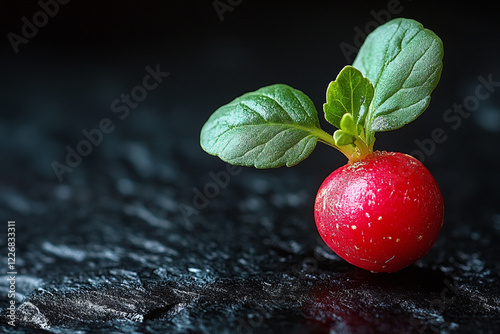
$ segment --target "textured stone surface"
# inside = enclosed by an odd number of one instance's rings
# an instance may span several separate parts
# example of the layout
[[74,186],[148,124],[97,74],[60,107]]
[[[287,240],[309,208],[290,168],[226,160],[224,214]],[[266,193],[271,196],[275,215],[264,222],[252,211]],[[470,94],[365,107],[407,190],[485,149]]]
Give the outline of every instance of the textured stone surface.
[[[375,332],[388,333],[415,332],[492,331],[500,326],[499,267],[496,257],[499,251],[500,215],[491,216],[492,221],[470,224],[464,219],[448,216],[442,236],[429,255],[415,265],[396,274],[373,274],[348,265],[332,253],[319,239],[311,213],[318,178],[305,174],[300,168],[271,171],[240,170],[209,204],[194,214],[179,209],[179,204],[194,208],[192,188],[201,189],[212,181],[209,172],[218,173],[227,166],[202,155],[198,159],[209,164],[197,164],[188,156],[175,150],[156,153],[143,142],[117,142],[113,155],[103,155],[69,177],[66,185],[23,176],[13,171],[10,180],[18,180],[16,184],[4,185],[2,193],[2,217],[15,217],[17,221],[18,267],[17,285],[18,299],[17,322],[19,331],[37,328],[56,333],[76,330],[107,333],[112,329],[118,332],[225,332],[258,333],[284,331],[293,333],[324,332]],[[7,281],[5,275],[1,280],[3,308],[7,305]],[[136,162],[136,153],[144,160]]]
[[[16,220],[16,328],[9,326],[5,315],[9,301],[5,256],[0,268],[0,330],[7,333],[310,333],[496,333],[500,327],[500,180],[498,176],[500,127],[497,118],[500,103],[496,91],[456,130],[442,120],[443,112],[475,92],[479,74],[499,82],[498,53],[490,38],[498,22],[467,35],[474,25],[447,26],[447,22],[477,17],[486,22],[484,12],[439,5],[431,11],[440,19],[432,20],[427,6],[404,2],[405,16],[428,21],[443,38],[447,52],[443,79],[427,112],[417,121],[394,134],[379,134],[376,148],[409,152],[415,149],[415,139],[424,140],[436,126],[444,129],[448,138],[424,161],[442,189],[446,207],[444,228],[435,246],[425,258],[397,274],[373,274],[347,264],[325,247],[315,228],[312,210],[316,191],[327,174],[345,162],[338,152],[321,146],[305,161],[293,168],[264,171],[245,168],[233,170],[227,186],[217,186],[212,176],[227,170],[226,164],[202,152],[198,143],[199,130],[212,110],[243,92],[279,81],[305,90],[320,109],[325,87],[345,63],[337,46],[341,41],[352,43],[355,32],[352,27],[366,23],[366,17],[355,20],[354,10],[367,15],[372,8],[354,4],[332,19],[333,8],[316,5],[304,9],[302,1],[284,12],[281,4],[261,6],[243,2],[220,22],[212,6],[186,9],[177,2],[164,8],[112,7],[96,19],[94,31],[78,28],[94,15],[94,7],[71,2],[16,55],[7,55],[1,65],[0,163],[0,246],[5,253],[6,220]],[[50,163],[64,160],[66,144],[74,148],[83,139],[82,130],[95,128],[103,117],[112,119],[116,128],[59,184]],[[145,66],[158,64],[171,74],[123,121],[109,109],[112,101],[142,82]],[[463,54],[465,44],[476,50],[488,47],[481,55]],[[28,12],[19,10],[8,17],[15,23]],[[207,201],[197,197],[197,191],[209,193]],[[464,66],[463,59],[483,67]],[[110,16],[118,23],[108,30]],[[481,31],[489,40],[481,45]],[[141,19],[142,25],[127,24]]]

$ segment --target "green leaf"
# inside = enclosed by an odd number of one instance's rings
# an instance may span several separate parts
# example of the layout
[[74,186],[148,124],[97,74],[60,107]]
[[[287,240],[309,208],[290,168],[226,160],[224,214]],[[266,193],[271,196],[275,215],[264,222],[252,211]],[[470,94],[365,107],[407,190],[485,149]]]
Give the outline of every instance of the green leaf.
[[365,120],[365,128],[369,142],[373,140],[373,133],[379,131],[385,131],[397,129],[417,118],[427,107],[430,102],[430,95],[437,85],[442,71],[443,46],[441,40],[432,31],[423,28],[421,24],[411,19],[397,18],[377,28],[367,37],[352,65],[358,69],[372,82],[375,91],[370,109]]
[[325,119],[330,123],[338,128],[341,128],[340,122],[344,114],[351,114],[356,124],[363,125],[366,114],[373,96],[373,88],[369,80],[363,76],[362,72],[351,66],[345,66],[338,75],[335,81],[333,81],[328,85],[326,102],[324,106]]
[[341,129],[353,135],[358,135],[358,128],[351,114],[345,113],[342,117],[341,121],[340,122],[340,129]]
[[333,135],[334,140],[336,145],[339,146],[343,146],[347,145],[352,144],[354,143],[355,139],[354,135],[343,130],[336,130]]
[[292,166],[303,160],[313,151],[318,139],[333,146],[333,137],[321,130],[316,109],[312,101],[302,92],[282,84],[266,86],[254,92],[247,93],[215,111],[202,128],[200,143],[203,149],[210,154],[218,156],[224,161],[233,164],[263,168],[271,168],[283,166]]

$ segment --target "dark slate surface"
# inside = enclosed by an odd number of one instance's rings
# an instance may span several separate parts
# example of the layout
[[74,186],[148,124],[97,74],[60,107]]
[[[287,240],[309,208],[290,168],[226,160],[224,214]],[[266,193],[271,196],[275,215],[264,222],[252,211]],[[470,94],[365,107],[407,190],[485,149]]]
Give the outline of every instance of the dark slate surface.
[[[205,7],[175,4],[151,7],[107,5],[98,9],[92,24],[85,21],[97,8],[71,2],[15,56],[5,38],[2,42],[2,63],[0,137],[0,215],[3,221],[0,243],[4,260],[0,267],[1,331],[8,333],[384,333],[496,333],[500,327],[500,240],[499,177],[500,96],[496,91],[455,129],[441,118],[447,109],[473,95],[480,76],[500,81],[497,47],[487,38],[498,27],[483,9],[439,6],[431,10],[405,1],[403,14],[428,24],[443,38],[447,52],[444,74],[429,110],[419,120],[394,134],[380,134],[376,148],[410,152],[438,126],[444,129],[448,137],[424,162],[440,184],[446,203],[445,225],[437,244],[425,258],[397,274],[373,274],[345,263],[324,245],[315,228],[312,210],[315,194],[325,176],[346,161],[338,153],[320,145],[310,158],[294,168],[263,171],[245,168],[233,169],[226,185],[214,187],[213,176],[228,170],[224,163],[203,153],[197,144],[200,127],[213,110],[241,93],[274,82],[284,82],[306,91],[321,109],[325,86],[346,62],[338,48],[339,43],[353,40],[353,26],[362,26],[371,19],[371,8],[342,8],[332,24],[330,14],[334,9],[316,3],[307,8],[294,2],[285,10],[277,3],[263,5],[242,3],[221,22],[209,2]],[[103,118],[110,118],[117,128],[59,183],[50,165],[54,161],[64,162],[66,144],[74,148],[83,137],[81,131],[95,128]],[[142,82],[146,66],[158,65],[171,74],[123,121],[109,109],[112,101]],[[16,220],[16,328],[7,324],[8,291],[6,249],[7,220]],[[23,13],[33,13],[37,7],[18,6],[9,17],[7,31],[19,31]],[[205,202],[196,195],[197,191],[215,191]],[[117,27],[107,20],[118,23],[142,22]],[[481,16],[481,28],[470,20]],[[333,38],[332,46],[324,47],[326,38]]]
[[[147,163],[138,165],[125,149],[96,163],[90,175],[74,175],[70,184],[55,184],[26,178],[14,185],[5,186],[2,199],[2,216],[17,218],[18,231],[17,322],[19,331],[38,328],[59,334],[73,330],[108,333],[112,329],[118,332],[240,332],[244,333],[289,332],[293,333],[336,332],[379,332],[383,333],[420,332],[493,332],[500,325],[498,245],[500,230],[500,216],[472,225],[464,219],[449,219],[437,244],[425,259],[396,274],[373,274],[346,264],[336,256],[319,240],[310,211],[314,196],[314,178],[289,170],[268,173],[244,170],[231,178],[230,183],[206,208],[191,216],[187,223],[180,213],[178,203],[191,205],[192,196],[187,190],[210,182],[203,165],[184,172],[180,165],[192,165],[193,161],[179,154],[175,160],[167,157],[168,153],[154,154],[142,143],[133,143],[134,150],[143,150]],[[3,307],[6,307],[7,281],[4,275],[1,281]]]

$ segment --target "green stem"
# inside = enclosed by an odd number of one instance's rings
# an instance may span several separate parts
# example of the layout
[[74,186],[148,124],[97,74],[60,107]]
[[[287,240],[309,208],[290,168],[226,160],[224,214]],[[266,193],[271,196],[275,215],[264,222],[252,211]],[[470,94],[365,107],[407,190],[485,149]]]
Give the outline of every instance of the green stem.
[[354,162],[355,162],[363,159],[373,152],[372,151],[360,137],[356,137],[354,144],[355,145],[357,149],[357,153],[355,157],[354,157],[349,161]]
[[364,131],[360,135],[356,135],[355,138],[354,144],[340,146],[336,145],[333,136],[321,129],[315,129],[312,133],[317,137],[319,141],[334,148],[335,148],[345,155],[349,161],[349,163],[353,163],[362,160],[373,152],[373,141],[369,147],[364,139]]
[[318,136],[319,141],[324,142],[322,143],[326,144],[335,148],[338,148],[334,141],[333,136],[332,136],[323,130],[319,128],[318,128],[313,131],[311,131],[317,138]]
[[332,147],[338,150],[345,155],[350,162],[352,162],[352,158],[355,154],[355,147],[351,145],[340,146],[336,145],[333,136],[321,129],[316,129],[318,130],[313,131],[313,134],[318,137],[318,140],[323,143]]

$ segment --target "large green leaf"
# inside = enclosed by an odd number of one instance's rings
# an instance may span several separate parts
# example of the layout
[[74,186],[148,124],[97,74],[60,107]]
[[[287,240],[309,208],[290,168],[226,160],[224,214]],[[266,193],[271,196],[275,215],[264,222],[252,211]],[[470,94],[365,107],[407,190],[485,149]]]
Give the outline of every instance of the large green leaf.
[[260,168],[269,168],[295,165],[307,157],[314,149],[318,139],[323,137],[322,141],[333,141],[320,128],[316,109],[312,101],[303,93],[286,85],[279,84],[265,87],[253,92],[247,93],[216,110],[202,128],[200,142],[203,149],[210,154],[218,156],[223,160],[229,163]]
[[364,77],[360,71],[351,66],[345,66],[338,75],[335,81],[331,82],[328,87],[327,92],[326,102],[324,106],[325,119],[330,123],[340,129],[341,128],[340,121],[345,113],[351,114],[353,119],[356,124],[363,125],[365,117],[373,97],[373,87],[368,79]]
[[399,128],[415,119],[426,109],[430,102],[430,95],[438,83],[442,69],[443,48],[441,40],[432,31],[423,28],[421,24],[411,19],[397,18],[377,28],[367,37],[352,65],[358,69],[370,80],[374,88],[374,95],[370,109],[365,120],[365,130],[369,133],[368,137],[373,137],[373,132],[393,130]]

